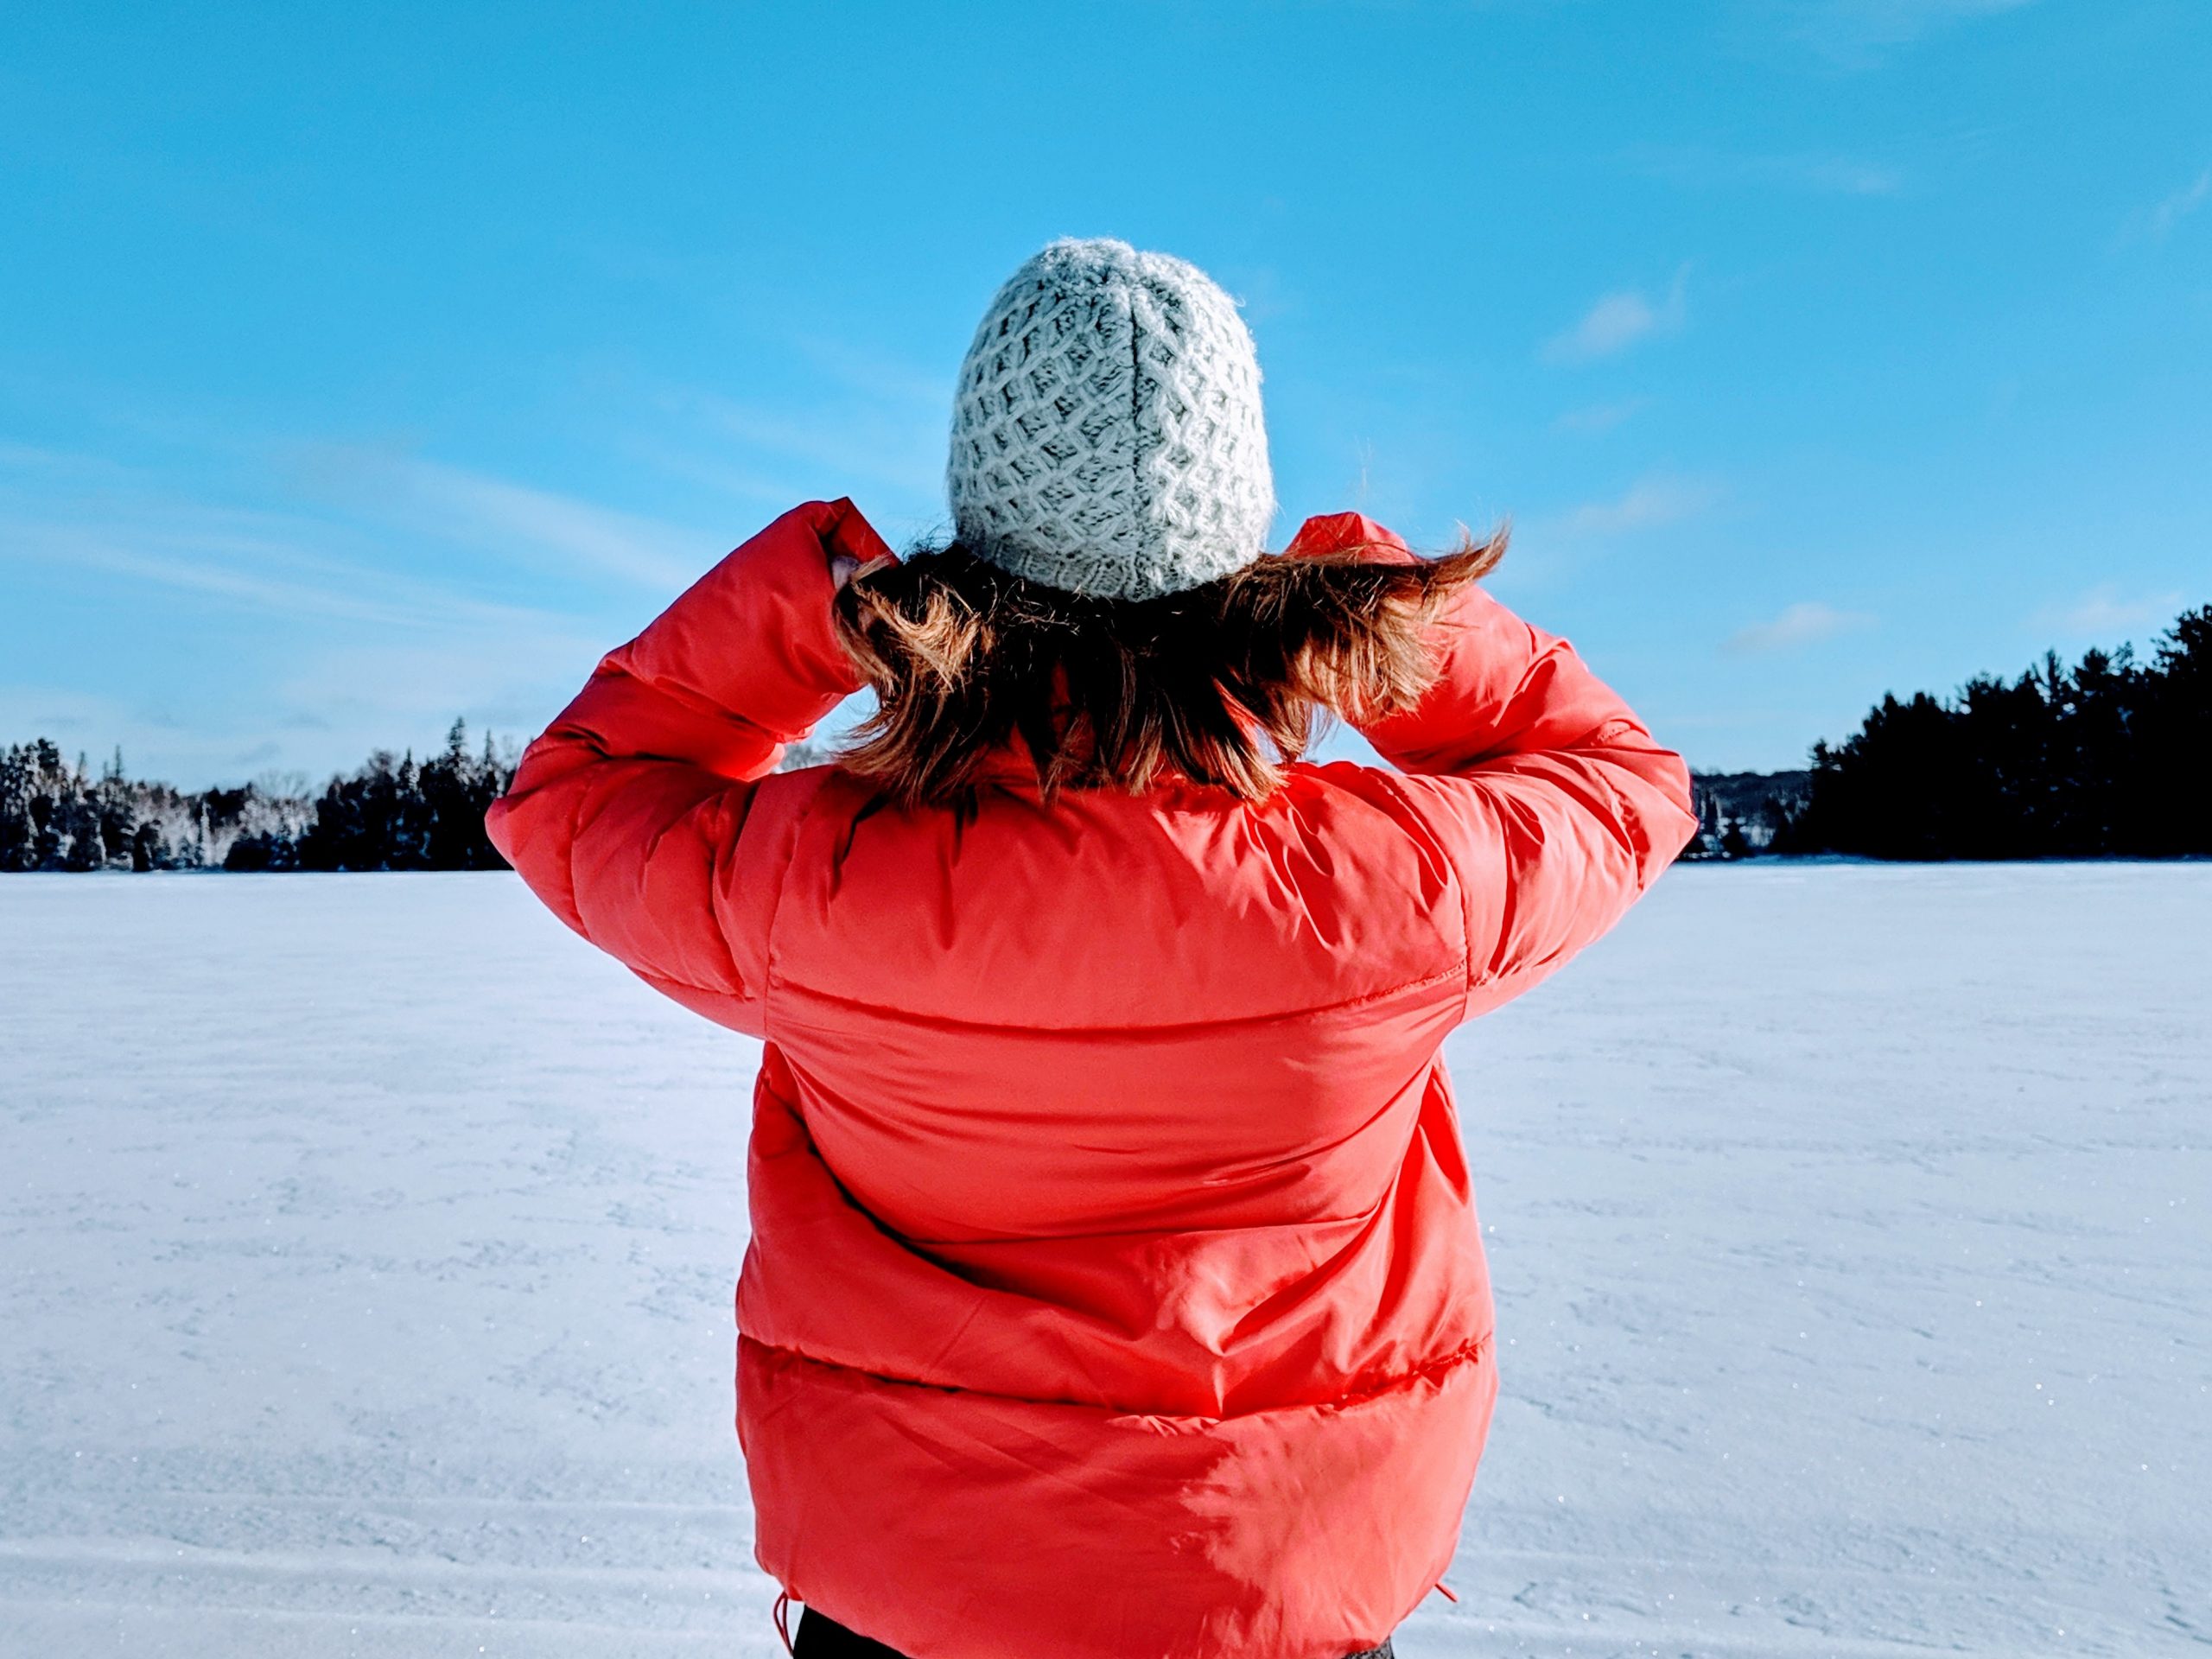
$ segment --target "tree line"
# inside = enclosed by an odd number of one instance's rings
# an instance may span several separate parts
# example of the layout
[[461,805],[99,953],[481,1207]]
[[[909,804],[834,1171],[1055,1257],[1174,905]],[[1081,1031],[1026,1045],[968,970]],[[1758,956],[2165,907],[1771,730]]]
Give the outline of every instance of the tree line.
[[2092,648],[2070,669],[2054,652],[2014,680],[1980,675],[1948,699],[1922,692],[1904,700],[1887,695],[1844,743],[1814,745],[1810,776],[1801,803],[1775,802],[1768,845],[1776,853],[1838,853],[1897,860],[2000,860],[2043,857],[2212,855],[2212,605],[2182,614],[2141,663],[2126,645],[2113,652]]
[[334,776],[319,795],[308,795],[303,780],[270,779],[232,788],[189,791],[127,777],[119,751],[97,774],[43,739],[0,750],[0,872],[224,869],[232,871],[481,869],[507,868],[482,827],[486,810],[512,779],[513,764],[487,734],[480,750],[472,750],[464,721],[454,721],[442,750],[424,761],[379,750],[352,774]]
[[[2129,647],[2088,651],[2070,668],[2054,653],[2015,679],[1980,675],[1953,696],[1886,695],[1842,744],[1815,743],[1809,772],[1701,774],[1694,780],[1702,827],[1688,856],[1732,859],[1764,854],[1841,854],[1900,860],[2212,855],[2212,605],[2182,614],[2140,663]],[[278,780],[192,793],[126,777],[119,753],[96,774],[42,740],[0,751],[0,870],[390,870],[505,868],[483,830],[484,811],[510,785],[514,762],[488,735],[475,751],[457,719],[442,752],[423,761],[380,750],[353,774],[333,777],[318,797]],[[793,745],[785,766],[830,758],[808,745]]]

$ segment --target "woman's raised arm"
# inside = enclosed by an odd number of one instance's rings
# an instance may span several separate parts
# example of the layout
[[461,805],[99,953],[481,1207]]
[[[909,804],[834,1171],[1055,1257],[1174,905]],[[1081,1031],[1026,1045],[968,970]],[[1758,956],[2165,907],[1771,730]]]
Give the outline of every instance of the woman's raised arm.
[[[1449,600],[1433,624],[1440,675],[1414,709],[1362,727],[1378,752],[1409,775],[1409,795],[1455,868],[1466,901],[1471,1016],[1518,995],[1611,927],[1696,832],[1688,773],[1681,757],[1659,745],[1623,700],[1592,673],[1567,643],[1526,624],[1479,587],[1467,586]],[[1395,537],[1353,514],[1308,528],[1340,543],[1398,543]]]
[[803,736],[861,681],[833,630],[833,557],[869,561],[889,551],[849,500],[794,508],[722,560],[636,639],[606,657],[578,696],[524,753],[510,792],[489,811],[490,837],[540,898],[572,928],[666,993],[724,1024],[758,1033],[759,965],[748,960],[747,873],[758,864],[781,868],[777,826],[752,823],[757,782],[772,772],[785,744]]

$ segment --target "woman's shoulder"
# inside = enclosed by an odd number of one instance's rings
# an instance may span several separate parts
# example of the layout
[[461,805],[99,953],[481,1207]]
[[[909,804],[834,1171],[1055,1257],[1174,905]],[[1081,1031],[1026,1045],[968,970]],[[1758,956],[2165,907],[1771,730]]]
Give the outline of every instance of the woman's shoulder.
[[773,956],[785,976],[837,995],[860,982],[895,985],[901,1007],[964,1019],[986,1007],[1018,1023],[1158,1026],[1198,1020],[1269,1018],[1351,1003],[1460,975],[1466,961],[1461,906],[1451,898],[1452,873],[1392,803],[1374,768],[1297,767],[1268,800],[1245,804],[1221,791],[1174,784],[1144,792],[1070,790],[1046,802],[1032,788],[987,785],[965,806],[906,808],[882,802],[861,781],[827,766],[773,780],[790,838],[774,917]]

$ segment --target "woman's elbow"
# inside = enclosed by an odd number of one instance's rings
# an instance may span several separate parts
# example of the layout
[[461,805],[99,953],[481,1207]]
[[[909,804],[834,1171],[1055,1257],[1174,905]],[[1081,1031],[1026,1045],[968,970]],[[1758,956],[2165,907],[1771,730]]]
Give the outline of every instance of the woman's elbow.
[[533,893],[574,931],[583,931],[573,887],[570,854],[573,835],[571,814],[548,799],[546,790],[515,790],[491,804],[484,820],[492,843]]

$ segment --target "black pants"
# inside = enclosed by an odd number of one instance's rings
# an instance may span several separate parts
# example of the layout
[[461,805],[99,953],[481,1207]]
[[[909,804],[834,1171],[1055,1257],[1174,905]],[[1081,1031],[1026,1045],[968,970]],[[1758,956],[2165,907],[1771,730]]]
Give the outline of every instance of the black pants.
[[[796,1659],[902,1659],[893,1649],[855,1633],[810,1608],[804,1610],[792,1643]],[[1387,1640],[1381,1647],[1352,1656],[1350,1659],[1394,1659],[1392,1643]]]

